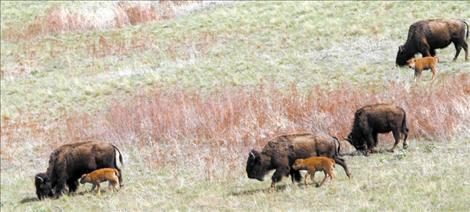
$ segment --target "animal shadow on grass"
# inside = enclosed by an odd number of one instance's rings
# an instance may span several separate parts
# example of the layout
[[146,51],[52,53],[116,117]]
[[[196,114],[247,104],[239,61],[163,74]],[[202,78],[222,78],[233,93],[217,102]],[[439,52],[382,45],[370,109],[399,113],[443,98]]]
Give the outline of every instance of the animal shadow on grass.
[[[26,197],[19,202],[20,204],[24,204],[32,202],[41,201],[38,198],[34,197]],[[95,192],[85,191],[81,191],[71,194],[65,194],[63,195],[67,195],[71,197],[76,196],[81,196],[85,195],[89,193],[95,194],[96,196]],[[60,198],[47,198],[53,200],[58,199]],[[107,191],[103,190],[100,192],[105,193],[109,191]]]
[[[247,190],[235,192],[231,192],[230,195],[234,196],[251,195],[258,193],[269,193],[271,192],[271,188],[264,188],[260,189],[257,189]],[[277,185],[276,188],[275,192],[284,191],[287,187],[287,185]]]
[[39,199],[35,197],[27,197],[23,199],[18,203],[23,204],[24,204],[32,202],[39,201]]

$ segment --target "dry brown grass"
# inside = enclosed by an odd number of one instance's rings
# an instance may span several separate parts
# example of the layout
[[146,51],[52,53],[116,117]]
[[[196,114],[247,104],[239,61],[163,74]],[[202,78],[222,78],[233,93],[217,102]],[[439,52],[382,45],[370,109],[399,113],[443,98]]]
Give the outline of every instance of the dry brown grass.
[[169,19],[175,17],[177,11],[185,7],[199,4],[203,1],[173,1],[162,0],[154,2],[139,2],[129,1],[109,2],[90,4],[88,6],[68,7],[54,5],[47,9],[43,15],[35,17],[34,21],[30,23],[23,30],[8,26],[8,30],[2,30],[2,39],[13,41],[35,38],[39,35],[46,35],[58,33],[63,33],[75,31],[84,31],[109,28],[120,27],[128,25],[134,25],[149,22]]
[[[141,156],[149,161],[149,165],[174,167],[189,166],[201,168],[207,179],[230,175],[230,171],[240,166],[239,160],[252,148],[259,148],[265,144],[269,138],[279,134],[305,131],[319,133],[327,133],[340,137],[346,136],[349,132],[355,110],[363,105],[384,102],[394,103],[405,108],[412,139],[438,139],[443,140],[457,136],[468,136],[470,115],[470,78],[466,73],[461,75],[447,77],[435,84],[424,84],[406,88],[404,84],[386,83],[381,89],[359,88],[346,85],[333,90],[326,90],[316,87],[307,92],[301,92],[294,87],[279,89],[271,85],[261,85],[256,87],[234,88],[223,88],[207,93],[193,92],[174,88],[170,90],[157,89],[149,93],[142,93],[126,101],[116,100],[107,109],[94,114],[71,114],[55,122],[47,124],[33,122],[30,114],[25,113],[25,120],[16,120],[2,119],[2,160],[9,160],[13,158],[14,150],[10,145],[15,146],[27,137],[44,144],[37,150],[46,157],[50,150],[63,143],[90,138],[98,138],[116,143],[124,147],[137,146],[143,149]],[[182,164],[177,158],[189,158],[193,159]],[[382,141],[391,141],[391,136],[381,136]]]

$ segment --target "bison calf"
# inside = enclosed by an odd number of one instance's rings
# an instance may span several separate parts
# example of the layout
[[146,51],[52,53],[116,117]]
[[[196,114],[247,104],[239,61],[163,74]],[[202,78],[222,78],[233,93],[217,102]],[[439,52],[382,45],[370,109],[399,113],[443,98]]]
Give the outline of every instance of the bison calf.
[[80,182],[81,184],[88,183],[92,183],[93,185],[92,189],[90,190],[93,191],[97,186],[97,192],[99,196],[100,194],[100,183],[102,182],[109,181],[109,187],[112,187],[112,190],[116,190],[119,189],[119,172],[117,169],[111,168],[103,168],[94,171],[88,174],[86,174],[82,175]]
[[317,184],[318,187],[322,185],[323,185],[328,176],[332,181],[334,177],[333,170],[335,164],[335,160],[325,157],[310,157],[306,159],[297,159],[294,163],[292,167],[293,169],[298,170],[307,170],[307,172],[304,178],[304,182],[306,186],[307,184],[307,177],[309,174],[311,179],[315,184],[314,175],[315,177],[315,172],[319,171],[323,171],[325,175],[324,179],[322,181],[319,185]]
[[432,82],[435,78],[436,72],[436,66],[438,62],[438,57],[426,56],[428,57],[418,58],[413,58],[407,61],[408,66],[416,71],[415,72],[414,78],[415,82],[420,79],[422,71],[427,69],[431,69],[432,73]]

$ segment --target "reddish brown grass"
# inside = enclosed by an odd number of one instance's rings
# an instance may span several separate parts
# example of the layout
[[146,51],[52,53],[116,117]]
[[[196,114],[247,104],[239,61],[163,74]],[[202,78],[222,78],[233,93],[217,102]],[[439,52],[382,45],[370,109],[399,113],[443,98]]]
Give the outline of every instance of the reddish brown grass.
[[[61,120],[45,126],[23,122],[14,122],[5,117],[2,121],[2,160],[12,158],[13,151],[9,150],[11,143],[37,139],[37,142],[47,142],[50,148],[44,148],[46,157],[52,148],[67,142],[89,138],[99,138],[121,145],[124,149],[132,147],[142,148],[141,157],[156,167],[167,166],[177,168],[183,166],[199,167],[207,179],[230,175],[230,170],[243,167],[247,152],[252,148],[261,148],[270,138],[283,133],[305,132],[326,133],[340,137],[346,136],[349,132],[355,110],[364,105],[382,102],[394,103],[406,109],[411,139],[427,139],[444,140],[456,136],[468,136],[470,120],[470,79],[466,73],[456,76],[448,77],[433,85],[421,85],[405,89],[404,85],[390,82],[377,91],[345,85],[333,90],[326,90],[316,87],[307,92],[300,92],[293,86],[287,89],[277,89],[269,85],[262,85],[255,87],[221,88],[208,93],[186,91],[178,88],[164,90],[158,89],[148,93],[142,93],[126,101],[115,101],[107,109],[94,114],[71,114]],[[382,141],[391,141],[390,135],[380,137]],[[177,158],[192,158],[183,163]]]
[[201,4],[201,1],[171,1],[161,0],[157,2],[144,2],[122,1],[114,3],[109,2],[99,5],[99,9],[81,8],[66,8],[58,6],[53,6],[47,9],[44,15],[35,17],[34,21],[25,27],[25,29],[19,29],[14,26],[9,26],[2,30],[2,39],[11,41],[15,41],[34,38],[39,35],[44,35],[69,32],[74,31],[80,31],[93,30],[105,28],[122,27],[128,25],[134,25],[149,22],[169,19],[175,17],[176,10],[188,5],[197,4]]

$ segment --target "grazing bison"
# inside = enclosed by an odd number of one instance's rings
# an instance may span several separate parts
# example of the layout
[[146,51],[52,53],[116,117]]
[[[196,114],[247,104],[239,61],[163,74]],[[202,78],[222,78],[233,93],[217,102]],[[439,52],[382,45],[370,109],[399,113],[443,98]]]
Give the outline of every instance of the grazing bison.
[[356,111],[351,132],[348,136],[347,140],[358,150],[362,152],[366,155],[370,152],[376,152],[373,148],[378,144],[378,133],[387,133],[392,131],[395,141],[394,145],[389,151],[393,152],[399,141],[400,137],[400,133],[404,134],[403,148],[405,149],[409,146],[406,141],[408,134],[408,130],[406,122],[406,113],[402,108],[391,104],[377,104],[365,106]]
[[295,160],[306,158],[313,156],[325,156],[334,159],[336,163],[340,165],[344,168],[346,175],[350,178],[351,175],[347,167],[345,160],[339,157],[340,147],[339,142],[335,137],[327,136],[319,136],[306,133],[304,134],[294,134],[278,136],[266,144],[261,152],[255,150],[251,150],[248,156],[246,170],[248,178],[262,181],[269,170],[275,170],[272,179],[271,189],[275,190],[275,183],[280,182],[283,176],[291,176],[292,182],[297,181],[298,183],[301,179],[300,171],[298,170],[290,169]]
[[454,43],[456,50],[454,60],[456,60],[462,48],[465,50],[465,60],[468,60],[468,46],[465,40],[469,34],[469,26],[465,21],[453,19],[448,20],[438,19],[431,19],[427,20],[423,20],[415,23],[410,26],[406,43],[400,46],[396,58],[396,64],[403,67],[409,59],[414,57],[415,53],[421,53],[423,57],[436,55],[435,49],[447,47],[451,42]]
[[111,144],[99,141],[89,141],[67,144],[59,147],[50,154],[49,165],[46,172],[47,178],[50,182],[49,191],[45,190],[42,190],[46,181],[36,184],[36,188],[39,192],[38,196],[48,196],[52,193],[56,197],[60,196],[65,190],[65,185],[67,184],[70,193],[75,192],[78,186],[78,180],[82,175],[101,168],[116,168],[119,172],[119,182],[122,183],[122,176],[121,171],[118,166],[118,159],[122,166],[122,156],[118,148]]

